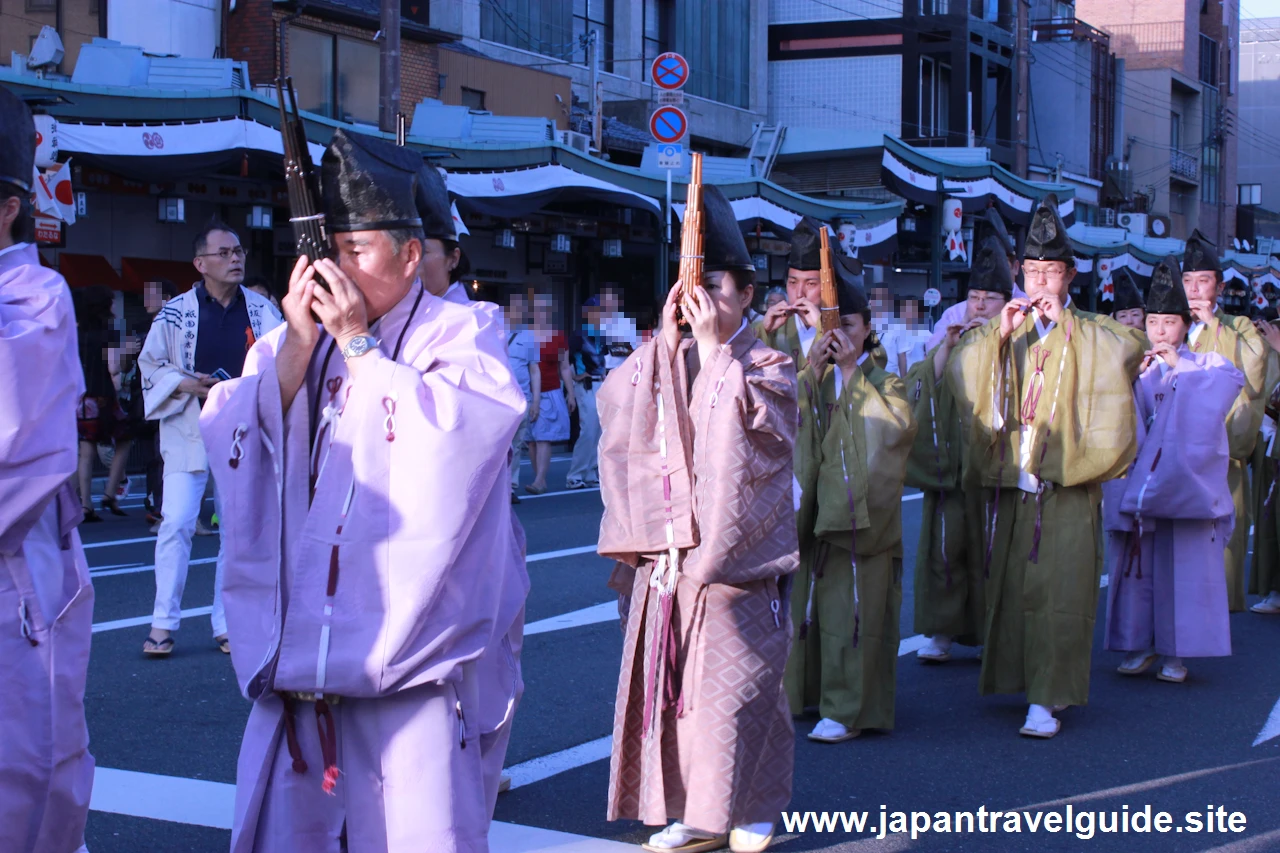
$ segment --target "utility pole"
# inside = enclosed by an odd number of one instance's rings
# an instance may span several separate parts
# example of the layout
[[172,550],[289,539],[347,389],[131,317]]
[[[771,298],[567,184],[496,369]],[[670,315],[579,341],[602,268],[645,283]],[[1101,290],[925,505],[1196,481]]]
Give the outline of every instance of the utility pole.
[[400,112],[400,67],[401,51],[400,28],[400,0],[381,0],[380,26],[382,38],[380,46],[380,71],[379,126],[383,132],[395,132],[397,128],[397,117]]
[[1015,69],[1016,95],[1014,145],[1014,173],[1025,180],[1028,176],[1029,71],[1030,32],[1029,23],[1029,0],[1015,0],[1016,12],[1015,41],[1016,48]]
[[598,155],[602,152],[602,100],[600,96],[599,66],[600,46],[598,39],[598,31],[593,30],[585,35],[586,48],[588,55],[588,63],[590,70],[590,93],[592,132],[592,143]]

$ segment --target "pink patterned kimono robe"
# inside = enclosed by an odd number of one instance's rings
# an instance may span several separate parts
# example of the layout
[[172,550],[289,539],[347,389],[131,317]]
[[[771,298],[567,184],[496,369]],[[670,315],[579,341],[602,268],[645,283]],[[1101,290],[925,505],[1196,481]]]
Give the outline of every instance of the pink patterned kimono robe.
[[69,853],[81,849],[94,773],[84,709],[94,595],[76,527],[82,516],[81,505],[69,483],[77,468],[76,408],[83,389],[71,296],[61,275],[41,267],[35,246],[24,244],[0,254],[0,851],[7,853]]
[[[228,554],[224,593],[236,671],[243,694],[254,702],[239,757],[232,853],[298,851],[336,853],[344,832],[350,852],[486,851],[491,809],[482,779],[487,726],[511,709],[520,676],[506,636],[522,609],[529,585],[510,512],[506,454],[526,402],[507,365],[502,327],[486,315],[433,296],[418,283],[371,331],[382,342],[354,383],[331,338],[322,334],[304,384],[287,412],[283,412],[274,360],[288,328],[273,330],[250,351],[242,378],[217,385],[201,415],[212,470],[225,497],[222,521]],[[478,661],[494,649],[507,672],[483,674]],[[324,701],[307,701],[290,693],[323,695]]]
[[1224,552],[1236,520],[1228,479],[1229,451],[1225,419],[1245,382],[1244,374],[1222,355],[1194,353],[1183,346],[1175,368],[1149,367],[1133,384],[1139,419],[1139,453],[1126,479],[1108,483],[1104,504],[1104,525],[1109,532],[1107,558],[1109,577],[1105,648],[1129,652],[1153,649],[1159,654],[1180,657],[1223,656],[1231,654]]
[[642,346],[605,380],[597,395],[602,432],[599,455],[604,511],[598,553],[619,561],[609,585],[630,599],[615,715],[607,819],[638,819],[656,826],[674,819],[717,834],[746,823],[776,821],[791,797],[794,733],[782,680],[792,637],[785,586],[799,563],[792,488],[792,458],[798,419],[795,370],[790,358],[765,346],[746,327],[699,369],[696,345],[684,341],[674,362],[661,337]]

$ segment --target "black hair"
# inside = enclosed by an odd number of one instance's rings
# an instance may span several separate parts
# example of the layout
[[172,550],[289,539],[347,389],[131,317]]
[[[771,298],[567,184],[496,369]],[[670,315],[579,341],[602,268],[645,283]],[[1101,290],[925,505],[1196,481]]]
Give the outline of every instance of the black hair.
[[83,329],[106,329],[113,320],[114,291],[108,286],[101,284],[94,284],[76,291],[76,297],[73,301],[76,311],[77,322]]
[[193,240],[193,257],[198,256],[205,253],[209,235],[216,232],[224,232],[232,234],[239,242],[240,236],[236,230],[220,219],[215,217],[208,220],[197,233]]
[[255,274],[246,278],[243,283],[244,287],[249,288],[260,287],[267,291],[268,295],[274,295],[274,289],[268,279],[264,276]]
[[745,270],[736,269],[726,271],[726,274],[732,278],[736,291],[740,293],[744,291],[748,285],[754,287],[757,282],[755,269]]
[[11,238],[14,243],[35,242],[35,228],[34,217],[30,200],[30,194],[6,182],[0,182],[0,204],[14,197],[19,198],[19,211],[11,227]]

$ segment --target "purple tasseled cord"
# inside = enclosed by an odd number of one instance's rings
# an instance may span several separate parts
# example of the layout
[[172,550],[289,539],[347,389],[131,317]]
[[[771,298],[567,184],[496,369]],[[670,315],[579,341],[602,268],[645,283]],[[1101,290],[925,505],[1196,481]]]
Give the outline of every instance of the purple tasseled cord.
[[852,647],[857,648],[859,644],[860,614],[860,608],[857,587],[856,534],[857,523],[856,510],[856,505],[849,479],[843,439],[840,443],[842,464],[847,497],[851,516],[851,536],[850,545],[851,557],[854,627],[852,641]]

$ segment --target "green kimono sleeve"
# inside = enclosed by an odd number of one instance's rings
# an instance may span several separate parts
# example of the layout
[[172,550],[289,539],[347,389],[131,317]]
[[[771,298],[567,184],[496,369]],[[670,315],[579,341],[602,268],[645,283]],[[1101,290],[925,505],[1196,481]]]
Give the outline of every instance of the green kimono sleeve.
[[877,368],[869,377],[859,370],[847,380],[833,413],[822,447],[823,457],[818,478],[818,500],[815,534],[857,554],[870,555],[901,547],[901,498],[909,451],[917,430],[902,380]]
[[918,428],[907,463],[906,486],[929,490],[953,490],[958,484],[959,422],[957,418],[954,399],[946,382],[935,377],[934,360],[938,351],[937,346],[909,370],[905,379],[905,388]]

